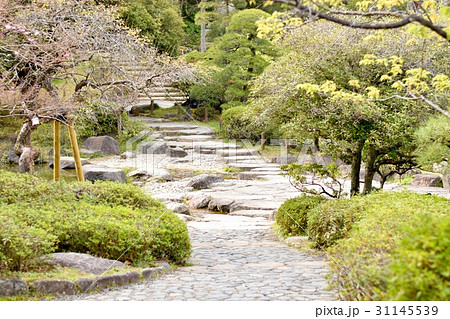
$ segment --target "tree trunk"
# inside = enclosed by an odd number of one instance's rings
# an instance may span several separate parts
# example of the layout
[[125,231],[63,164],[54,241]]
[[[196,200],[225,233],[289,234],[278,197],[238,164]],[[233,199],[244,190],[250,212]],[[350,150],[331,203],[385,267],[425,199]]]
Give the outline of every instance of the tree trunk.
[[366,163],[366,169],[364,181],[364,186],[363,193],[366,194],[370,193],[372,190],[372,186],[373,178],[377,170],[375,163],[377,155],[377,153],[374,145],[370,143],[368,150],[367,158]]
[[40,154],[38,150],[36,148],[32,147],[25,147],[22,149],[22,153],[19,159],[19,172],[22,173],[26,173],[31,172],[31,174],[34,170],[34,161],[38,159]]
[[18,135],[14,148],[14,152],[19,156],[19,171],[22,173],[33,172],[34,161],[38,159],[40,154],[36,148],[31,147],[31,133],[34,128],[36,128],[31,125],[31,121],[26,121],[23,125],[21,130]]
[[[206,52],[206,26],[204,20],[201,25],[201,27],[200,52]],[[202,7],[200,11],[203,12],[205,12],[205,8]],[[204,2],[204,0],[200,1],[203,2]]]
[[359,140],[357,143],[356,148],[353,153],[351,167],[351,185],[350,196],[353,196],[359,194],[359,186],[360,172],[362,156],[362,151],[365,141],[366,140]]

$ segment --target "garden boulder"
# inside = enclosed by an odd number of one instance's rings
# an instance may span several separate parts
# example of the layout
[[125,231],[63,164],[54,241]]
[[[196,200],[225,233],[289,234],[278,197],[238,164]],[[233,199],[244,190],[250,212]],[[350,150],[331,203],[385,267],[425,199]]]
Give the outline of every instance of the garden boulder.
[[89,154],[90,152],[97,153],[104,155],[117,155],[121,154],[121,150],[117,141],[113,138],[109,136],[99,136],[97,137],[88,137],[82,145],[82,150],[87,150]]

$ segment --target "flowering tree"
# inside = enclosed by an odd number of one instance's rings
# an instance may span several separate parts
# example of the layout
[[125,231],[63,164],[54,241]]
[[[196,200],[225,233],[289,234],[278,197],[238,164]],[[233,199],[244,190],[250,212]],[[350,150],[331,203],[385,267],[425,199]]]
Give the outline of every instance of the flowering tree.
[[[76,1],[48,0],[16,1],[0,0],[0,116],[17,116],[25,118],[25,122],[16,142],[15,150],[18,155],[31,148],[30,135],[33,129],[41,123],[54,120],[66,123],[75,121],[77,111],[98,101],[118,116],[120,130],[120,116],[126,106],[133,102],[140,91],[144,92],[156,83],[156,79],[173,82],[191,73],[184,66],[176,65],[167,57],[160,55],[143,40],[137,37],[135,32],[118,23],[116,8],[110,7],[106,8],[87,0]],[[37,157],[39,153],[34,150],[30,156]]]

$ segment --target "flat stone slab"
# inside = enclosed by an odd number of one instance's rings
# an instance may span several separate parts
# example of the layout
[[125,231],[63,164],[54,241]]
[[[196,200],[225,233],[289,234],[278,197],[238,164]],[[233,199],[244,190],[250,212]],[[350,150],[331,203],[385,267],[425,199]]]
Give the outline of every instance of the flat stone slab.
[[209,154],[214,153],[218,150],[230,150],[241,149],[242,146],[230,143],[218,142],[211,141],[197,142],[191,141],[193,142],[183,142],[171,141],[167,141],[167,145],[171,147],[178,147],[182,148],[186,150],[194,150],[199,153],[207,152]]
[[265,168],[269,167],[274,168],[280,167],[275,164],[262,164],[242,163],[229,163],[228,166],[231,167],[239,169],[243,171],[251,171],[258,168]]
[[275,210],[239,210],[229,213],[230,216],[238,216],[257,217],[266,218],[270,220],[274,220],[275,214]]
[[266,201],[261,201],[256,200],[252,201],[241,201],[243,202],[236,201],[236,202],[231,209],[232,213],[236,211],[243,210],[265,210],[272,211],[277,209],[281,206],[282,202]]
[[125,266],[123,262],[96,257],[87,254],[77,253],[71,253],[54,253],[46,262],[50,264],[73,268],[83,271],[83,272],[95,274],[99,275],[110,269],[115,268],[124,268]]
[[249,171],[251,172],[246,171],[248,172],[242,172],[238,174],[238,179],[241,180],[251,180],[264,179],[269,175],[278,175],[281,173],[277,172],[257,172]]
[[233,163],[242,162],[258,164],[267,164],[267,161],[266,163],[265,159],[258,155],[252,155],[248,156],[237,156],[225,157],[221,157],[221,160],[226,163]]
[[224,157],[234,157],[238,156],[255,155],[259,155],[259,151],[258,150],[248,149],[241,149],[237,150],[219,150],[215,153],[219,156]]
[[168,136],[164,137],[164,140],[168,141],[185,142],[198,142],[213,141],[214,139],[215,138],[209,135],[186,135],[184,136]]

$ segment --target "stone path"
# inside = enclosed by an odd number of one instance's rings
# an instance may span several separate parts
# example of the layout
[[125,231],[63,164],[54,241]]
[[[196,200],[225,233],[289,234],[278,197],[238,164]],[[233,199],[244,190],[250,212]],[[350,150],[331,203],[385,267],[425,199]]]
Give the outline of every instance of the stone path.
[[333,300],[335,296],[332,292],[326,291],[327,284],[324,275],[328,272],[323,258],[305,253],[280,243],[274,236],[271,230],[271,222],[264,218],[257,218],[207,214],[188,224],[193,247],[191,262],[194,266],[182,268],[147,282],[124,288],[107,291],[99,294],[82,296],[82,300],[224,300],[254,301],[252,300]]
[[[240,169],[239,180],[229,180],[212,188],[199,191],[216,199],[231,199],[235,200],[229,215],[212,214],[207,211],[195,211],[193,220],[188,225],[193,250],[190,267],[184,267],[153,280],[125,288],[121,288],[81,298],[88,300],[332,300],[336,298],[334,293],[326,291],[327,283],[324,277],[328,270],[324,258],[299,251],[277,240],[271,228],[275,211],[286,200],[299,194],[281,174],[280,165],[267,163],[255,150],[248,150],[239,145],[215,140],[210,129],[186,123],[166,122],[146,118],[145,123],[159,132],[162,138],[171,147],[182,147],[189,152],[189,164],[194,168],[205,168],[232,167]],[[191,192],[182,181],[146,185],[145,189],[157,198],[165,198],[169,201],[183,201]],[[131,162],[124,161],[115,164],[122,167],[130,163],[149,166],[162,165],[167,168],[176,163],[153,158],[138,159]],[[171,184],[178,185],[178,188],[170,188]]]

